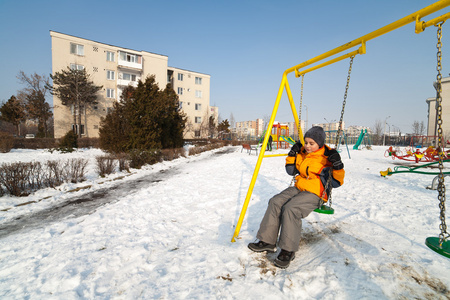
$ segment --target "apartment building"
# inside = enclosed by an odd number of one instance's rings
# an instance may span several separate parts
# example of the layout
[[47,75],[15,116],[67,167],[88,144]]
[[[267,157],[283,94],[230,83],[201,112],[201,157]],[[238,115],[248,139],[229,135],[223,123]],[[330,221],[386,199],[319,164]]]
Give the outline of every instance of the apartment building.
[[[450,77],[443,77],[441,83],[442,88],[441,92],[442,104],[442,117],[441,117],[443,121],[441,126],[445,137],[446,142],[450,137],[450,122],[448,122],[450,115]],[[438,135],[436,117],[436,97],[432,97],[425,100],[428,106],[428,114],[427,131],[427,135],[430,136]],[[436,88],[436,83],[434,83],[434,87]]]
[[[99,137],[100,120],[111,110],[115,101],[120,101],[122,91],[127,85],[137,86],[139,80],[145,80],[146,76],[154,75],[159,88],[164,89],[169,82],[179,97],[181,108],[188,118],[184,135],[186,139],[207,137],[208,133],[204,129],[204,121],[209,119],[212,111],[217,123],[218,115],[218,107],[210,107],[210,75],[197,72],[168,67],[168,56],[125,48],[98,42],[53,31],[50,31],[52,46],[52,74],[59,72],[67,67],[86,70],[94,84],[103,86],[103,89],[99,92],[96,105],[82,108],[80,113],[71,107],[64,106],[56,96],[53,97],[54,113],[54,122],[55,138],[63,137],[70,129],[81,133],[84,137]],[[82,123],[78,129],[73,123],[73,114],[81,113]]]
[[236,135],[239,138],[254,139],[259,137],[263,134],[264,130],[264,123],[263,119],[255,119],[257,120],[248,121],[236,122],[235,124],[235,128],[232,129],[232,133]]
[[184,113],[189,117],[186,126],[185,138],[198,138],[211,137],[208,131],[209,125],[209,118],[213,116],[216,127],[218,123],[218,107],[210,106],[210,76],[205,74],[195,72],[171,67],[168,67],[168,80],[172,85],[179,97],[180,101],[180,106]]

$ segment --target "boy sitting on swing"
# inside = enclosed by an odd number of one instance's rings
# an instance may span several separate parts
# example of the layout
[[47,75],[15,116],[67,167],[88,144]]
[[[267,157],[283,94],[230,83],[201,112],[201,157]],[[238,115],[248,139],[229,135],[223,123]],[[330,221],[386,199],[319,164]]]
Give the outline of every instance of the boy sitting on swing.
[[[276,242],[282,250],[273,263],[280,268],[287,268],[295,256],[295,252],[299,249],[299,243],[301,238],[302,218],[306,218],[313,210],[320,207],[322,200],[326,202],[331,189],[342,185],[345,173],[339,152],[325,145],[325,133],[322,127],[314,126],[306,132],[304,137],[305,143],[304,147],[299,141],[293,145],[288,154],[285,167],[288,174],[295,176],[295,186],[291,186],[271,198],[256,237],[259,241],[248,245],[249,249],[256,252],[261,252],[265,251],[273,253],[277,251]],[[332,176],[329,187],[325,190],[330,172],[330,167]]]

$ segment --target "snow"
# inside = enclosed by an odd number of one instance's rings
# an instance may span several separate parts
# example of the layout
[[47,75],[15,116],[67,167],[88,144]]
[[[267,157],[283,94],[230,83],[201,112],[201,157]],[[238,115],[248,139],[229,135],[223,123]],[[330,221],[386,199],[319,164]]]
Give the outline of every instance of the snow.
[[[3,196],[0,200],[0,213],[0,229],[20,218],[23,219],[75,197],[82,197],[100,189],[120,187],[121,191],[107,194],[111,201],[82,216],[68,216],[46,221],[39,225],[2,235],[0,230],[0,299],[412,299],[450,299],[450,259],[435,253],[424,244],[425,238],[439,235],[439,209],[436,191],[426,189],[434,177],[410,173],[381,177],[379,172],[400,162],[383,156],[387,147],[376,146],[371,150],[350,150],[351,159],[345,150],[341,153],[346,169],[345,185],[333,191],[334,215],[311,214],[303,221],[303,239],[295,259],[286,270],[278,269],[270,263],[277,254],[256,254],[247,249],[248,242],[253,242],[269,198],[290,185],[291,178],[284,171],[284,157],[264,158],[237,242],[231,242],[257,160],[256,154],[249,155],[239,147],[227,147],[134,170],[129,173],[116,173],[104,178],[98,178],[94,157],[104,153],[97,149],[83,149],[70,154],[51,153],[43,150],[14,150],[10,153],[0,155],[0,163],[80,157],[91,159],[86,181],[78,184],[65,184],[55,189],[45,189],[23,198]],[[132,183],[152,176],[162,178],[140,186]],[[91,185],[88,189],[69,192],[75,188]],[[15,206],[30,201],[36,202],[28,205]],[[276,150],[277,154],[288,150]]]

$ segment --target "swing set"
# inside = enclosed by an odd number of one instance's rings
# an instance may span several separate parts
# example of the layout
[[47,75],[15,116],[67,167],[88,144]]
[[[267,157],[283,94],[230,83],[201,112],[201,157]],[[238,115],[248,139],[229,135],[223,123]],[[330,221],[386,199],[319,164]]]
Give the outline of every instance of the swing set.
[[[450,6],[450,0],[441,0],[416,12],[372,32],[315,57],[300,64],[294,66],[284,71],[271,116],[268,127],[265,134],[263,145],[267,144],[275,119],[280,103],[283,92],[285,89],[295,122],[297,125],[298,135],[302,144],[304,144],[303,135],[300,124],[303,90],[303,82],[305,74],[348,58],[350,59],[347,79],[339,124],[338,132],[336,135],[336,149],[338,145],[342,129],[343,118],[354,57],[359,54],[361,55],[366,53],[366,42],[410,23],[415,22],[415,31],[417,34],[422,32],[429,26],[438,26],[438,56],[437,95],[436,99],[437,103],[437,111],[439,142],[441,145],[443,139],[442,128],[442,114],[441,81],[442,77],[441,73],[442,67],[440,58],[441,56],[440,48],[442,44],[440,42],[442,24],[450,17],[450,12],[426,22],[420,20],[424,17]],[[450,241],[446,241],[450,236],[447,232],[445,221],[445,190],[443,168],[443,163],[444,157],[440,155],[439,164],[440,171],[438,188],[441,214],[440,215],[441,223],[440,227],[441,231],[439,237],[430,237],[426,239],[426,245],[431,249],[444,256],[450,257]],[[239,218],[231,242],[235,241],[239,234],[259,172],[263,158],[279,156],[285,156],[288,154],[281,154],[265,155],[265,147],[262,147],[259,155]],[[286,76],[294,71],[296,77],[302,77],[300,104],[299,114],[298,115],[287,78]],[[331,192],[328,198],[327,206],[323,202],[315,212],[322,213],[333,214],[334,210],[331,206]],[[324,62],[320,62],[357,46],[360,46],[356,50],[347,53]],[[331,180],[330,175],[324,189],[327,190]],[[305,70],[300,70],[306,67],[318,63]],[[321,201],[325,202],[323,196]]]

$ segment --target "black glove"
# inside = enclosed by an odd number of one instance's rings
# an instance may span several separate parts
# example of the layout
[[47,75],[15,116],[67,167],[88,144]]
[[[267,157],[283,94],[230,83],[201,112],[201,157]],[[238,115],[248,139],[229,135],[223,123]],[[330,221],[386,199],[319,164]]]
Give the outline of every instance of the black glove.
[[332,163],[333,167],[333,169],[338,170],[343,169],[344,167],[343,163],[341,160],[340,154],[334,149],[331,149],[329,152],[328,161]]
[[295,143],[292,147],[288,154],[288,156],[295,157],[300,151],[302,147],[302,145],[299,141]]

